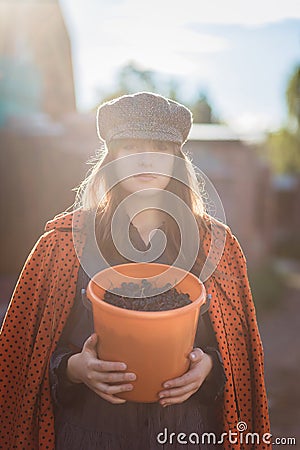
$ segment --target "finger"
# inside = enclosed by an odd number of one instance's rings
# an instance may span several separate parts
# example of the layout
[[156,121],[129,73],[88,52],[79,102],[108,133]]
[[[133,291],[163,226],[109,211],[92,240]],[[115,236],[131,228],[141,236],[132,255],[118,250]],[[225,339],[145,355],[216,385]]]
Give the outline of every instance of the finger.
[[179,397],[190,392],[195,392],[200,387],[199,384],[198,384],[194,382],[194,383],[189,384],[179,388],[176,388],[168,390],[161,391],[159,394],[160,399],[162,399],[162,398],[167,400],[172,397]]
[[[202,372],[207,374],[204,376],[207,376],[212,369],[213,367],[213,360],[212,356],[206,353],[202,352],[202,354],[200,357],[199,354],[195,357],[196,359],[196,360],[192,360],[191,366],[190,366],[193,371],[198,365],[199,369],[201,367]],[[191,352],[194,353],[196,352]],[[201,358],[199,359],[196,358]]]
[[200,362],[203,357],[204,353],[202,349],[198,348],[194,348],[192,351],[191,353],[190,351],[189,357],[192,362]]
[[126,403],[126,400],[122,399],[119,398],[112,395],[104,394],[101,391],[98,395],[103,398],[103,399],[108,401],[113,404],[121,404]]
[[96,355],[97,355],[97,351],[96,349],[98,338],[97,334],[95,333],[93,333],[85,342],[83,347],[83,351],[87,351],[91,352]]
[[178,404],[182,403],[188,399],[195,391],[194,392],[190,392],[181,396],[169,398],[161,401],[160,404],[164,407],[176,404]]
[[98,372],[114,372],[123,371],[127,369],[127,365],[123,362],[119,362],[105,361],[94,358],[94,359],[89,362],[88,366],[89,370],[92,370]]
[[136,380],[136,376],[134,373],[126,372],[128,373],[108,372],[91,372],[90,380],[91,378],[97,382],[112,383],[118,383],[132,381]]
[[90,388],[95,391],[100,392],[104,394],[113,395],[123,392],[127,392],[132,390],[134,385],[130,384],[110,385],[105,383],[97,382],[99,383],[94,383],[89,385]]
[[168,389],[170,388],[179,387],[190,384],[191,383],[195,381],[199,376],[194,369],[190,369],[190,370],[180,377],[166,381],[163,385],[163,387]]

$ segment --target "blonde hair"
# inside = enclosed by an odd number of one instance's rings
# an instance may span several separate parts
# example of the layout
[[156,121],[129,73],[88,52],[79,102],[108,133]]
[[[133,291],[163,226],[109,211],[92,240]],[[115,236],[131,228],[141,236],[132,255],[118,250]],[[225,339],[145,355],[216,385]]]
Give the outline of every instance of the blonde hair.
[[[105,170],[100,170],[115,158],[104,143],[103,145],[96,153],[94,157],[87,161],[87,164],[93,164],[84,180],[78,186],[73,189],[76,193],[76,198],[74,204],[74,209],[81,208],[86,211],[94,210],[98,208],[103,209],[107,206],[109,200],[107,191],[108,185],[105,175]],[[173,144],[176,150],[176,155],[182,158],[184,162],[186,186],[189,189],[191,198],[191,207],[194,214],[199,217],[203,217],[203,215],[206,211],[205,200],[204,182],[196,167],[192,163],[191,157],[185,152],[183,152],[180,144]],[[110,145],[110,151],[115,147],[113,141]]]
[[[73,205],[74,209],[80,208],[85,211],[96,210],[95,232],[99,247],[108,261],[115,251],[111,233],[111,223],[114,212],[126,194],[119,187],[119,183],[109,189],[108,182],[109,173],[104,170],[106,165],[114,160],[114,151],[118,145],[118,141],[112,141],[108,147],[104,144],[87,163],[92,164],[91,168],[88,172],[86,177],[79,186],[73,189],[76,193],[76,199]],[[211,233],[211,217],[206,209],[207,205],[206,201],[207,197],[204,188],[204,180],[200,172],[192,163],[192,158],[187,152],[183,152],[179,144],[172,143],[175,155],[184,160],[184,164],[178,164],[178,158],[175,158],[173,175],[165,189],[175,194],[187,205],[197,221],[200,235],[200,248],[194,265],[191,271],[198,276],[205,264],[212,264],[209,259],[206,263],[206,252],[203,247],[205,236]],[[167,235],[171,245],[167,247],[167,257],[171,265],[180,251],[180,231],[174,218],[167,214],[165,225]],[[179,208],[177,220],[182,224],[186,219],[186,213]],[[215,275],[227,278],[226,275],[214,268]],[[176,177],[176,168],[179,169],[180,176]]]

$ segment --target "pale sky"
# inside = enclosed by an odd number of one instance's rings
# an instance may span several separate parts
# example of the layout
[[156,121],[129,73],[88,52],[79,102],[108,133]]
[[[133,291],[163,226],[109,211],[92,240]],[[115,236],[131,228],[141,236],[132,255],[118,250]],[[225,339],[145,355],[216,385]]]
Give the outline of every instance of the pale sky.
[[247,130],[264,130],[278,127],[285,117],[284,93],[287,80],[296,64],[300,62],[300,0],[257,1],[245,2],[238,0],[215,0],[210,2],[199,0],[174,1],[168,0],[145,2],[134,0],[59,0],[71,38],[78,110],[84,111],[98,103],[98,93],[114,87],[116,73],[120,67],[132,60],[142,68],[157,71],[164,77],[174,77],[179,81],[182,100],[190,100],[200,90],[205,91],[217,115],[235,128]]

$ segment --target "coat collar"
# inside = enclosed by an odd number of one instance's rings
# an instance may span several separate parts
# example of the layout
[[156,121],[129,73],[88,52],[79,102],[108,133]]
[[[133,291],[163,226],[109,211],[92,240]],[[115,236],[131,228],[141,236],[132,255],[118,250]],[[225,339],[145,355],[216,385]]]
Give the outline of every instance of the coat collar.
[[45,231],[47,232],[55,229],[62,231],[70,231],[74,230],[78,231],[84,229],[84,219],[88,213],[80,208],[70,212],[63,212],[57,215],[52,219],[48,221],[45,226]]

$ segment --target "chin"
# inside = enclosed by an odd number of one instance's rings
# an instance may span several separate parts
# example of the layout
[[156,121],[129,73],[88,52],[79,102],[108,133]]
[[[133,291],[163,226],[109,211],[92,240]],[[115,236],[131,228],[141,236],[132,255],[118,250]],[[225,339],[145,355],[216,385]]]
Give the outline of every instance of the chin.
[[123,181],[122,186],[125,191],[132,193],[139,191],[143,191],[140,195],[153,195],[153,192],[148,191],[144,191],[146,189],[146,190],[150,188],[161,189],[159,190],[165,189],[168,183],[164,182],[162,184],[161,180],[156,179],[146,180],[140,180],[136,178],[132,177],[128,179]]

